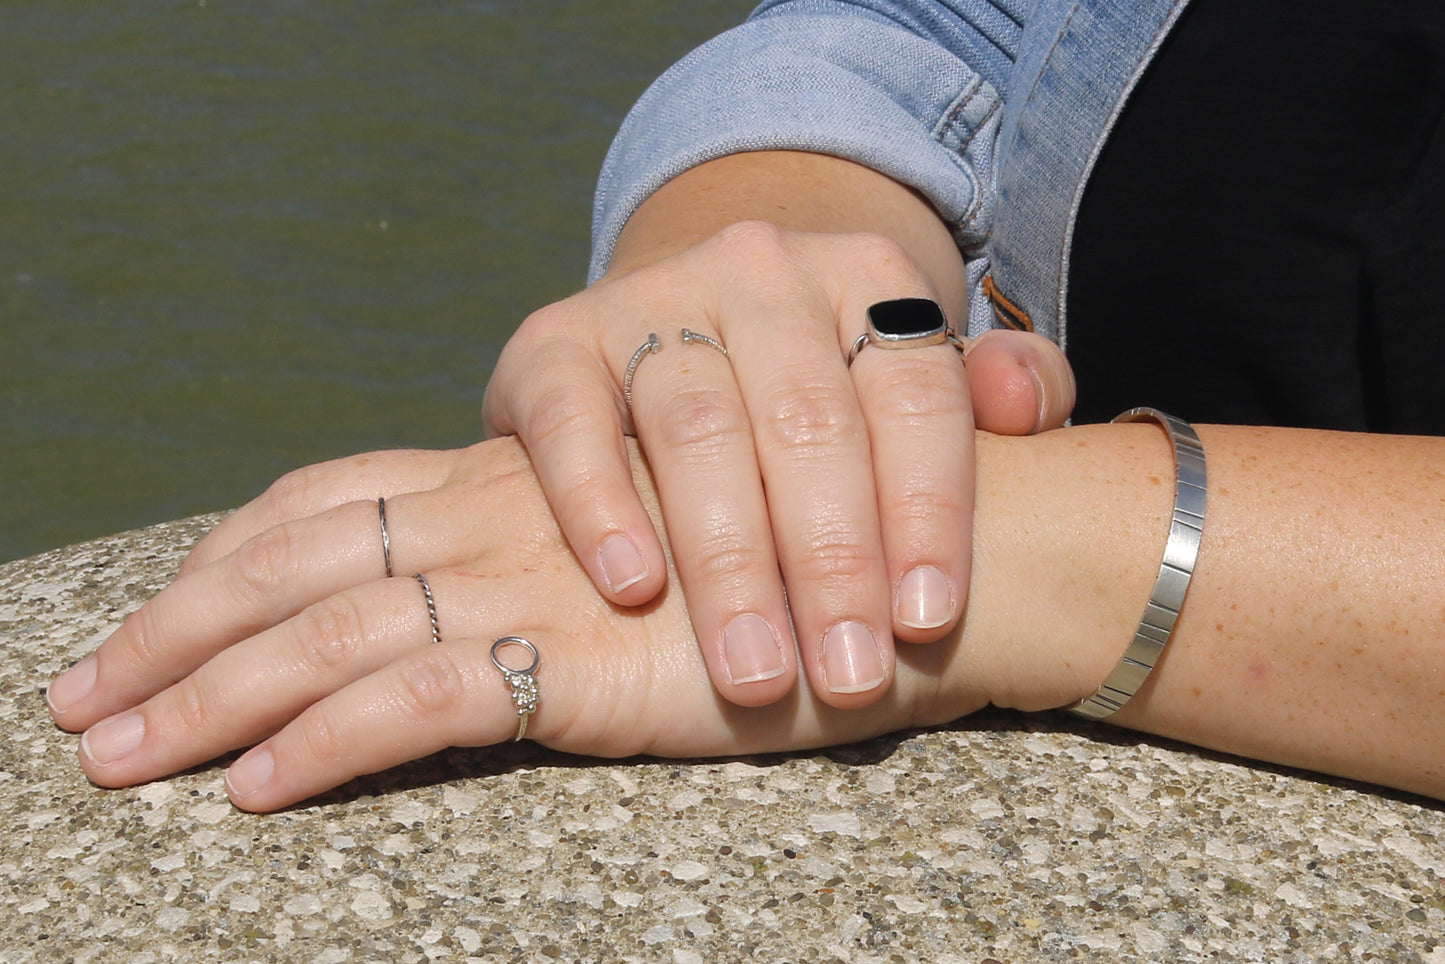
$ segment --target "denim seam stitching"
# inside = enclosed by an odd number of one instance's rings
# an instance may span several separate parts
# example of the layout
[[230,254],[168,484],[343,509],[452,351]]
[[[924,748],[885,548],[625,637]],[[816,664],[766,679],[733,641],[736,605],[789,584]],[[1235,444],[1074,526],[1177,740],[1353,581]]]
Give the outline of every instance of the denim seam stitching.
[[[956,129],[960,117],[966,110],[985,90],[986,82],[980,78],[974,80],[963,98],[952,106],[935,130],[937,139]],[[993,96],[993,104],[978,124],[963,124],[965,135],[953,152],[967,169],[966,154],[974,139],[1000,109],[1000,99],[995,92]],[[968,171],[973,188],[973,196],[968,208],[950,224],[951,231],[957,233],[965,231],[978,217],[984,207],[978,178]]]

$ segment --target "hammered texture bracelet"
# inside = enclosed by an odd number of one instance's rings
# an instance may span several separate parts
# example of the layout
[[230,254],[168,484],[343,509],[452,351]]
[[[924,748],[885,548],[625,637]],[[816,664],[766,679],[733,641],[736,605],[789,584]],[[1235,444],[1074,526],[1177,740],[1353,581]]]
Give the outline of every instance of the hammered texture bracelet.
[[1175,497],[1169,534],[1163,557],[1144,615],[1124,656],[1095,693],[1069,709],[1071,713],[1090,720],[1104,719],[1120,709],[1142,687],[1168,642],[1189,587],[1201,541],[1206,503],[1206,464],[1204,448],[1190,424],[1152,408],[1134,408],[1116,417],[1113,422],[1155,421],[1166,430],[1173,444],[1176,473]]

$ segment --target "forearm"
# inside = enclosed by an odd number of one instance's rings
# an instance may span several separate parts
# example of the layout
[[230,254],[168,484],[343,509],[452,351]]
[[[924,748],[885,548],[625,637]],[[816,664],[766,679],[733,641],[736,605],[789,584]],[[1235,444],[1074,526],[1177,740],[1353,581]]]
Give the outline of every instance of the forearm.
[[[1199,432],[1209,460],[1209,505],[1196,572],[1172,639],[1145,687],[1111,722],[1246,756],[1358,778],[1436,796],[1445,796],[1445,479],[1445,440],[1205,425]],[[1033,439],[980,439],[974,579],[961,649],[950,678],[993,679],[992,700],[1029,710],[1065,705],[1089,695],[1117,662],[1143,611],[1164,544],[1172,498],[1170,450],[1165,435],[1152,425],[1114,425],[1063,430]]]
[[616,274],[648,264],[703,241],[729,225],[748,220],[766,221],[787,229],[823,233],[873,232],[893,240],[923,271],[954,318],[966,318],[966,292],[962,257],[945,224],[927,201],[911,189],[862,165],[826,155],[786,151],[770,151],[731,155],[699,165],[667,183],[640,206],[620,235],[608,273]]

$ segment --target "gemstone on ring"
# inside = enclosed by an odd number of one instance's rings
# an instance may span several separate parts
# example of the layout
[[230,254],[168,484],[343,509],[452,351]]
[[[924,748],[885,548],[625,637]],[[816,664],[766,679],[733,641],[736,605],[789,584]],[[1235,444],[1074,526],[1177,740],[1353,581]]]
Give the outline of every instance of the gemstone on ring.
[[[502,674],[511,691],[511,695],[519,720],[519,727],[513,743],[524,738],[529,717],[536,711],[539,700],[539,690],[535,674],[540,664],[540,655],[535,645],[524,637],[514,635],[500,638],[493,643],[490,654],[493,664]],[[530,662],[525,668],[514,669],[503,663],[499,657],[499,651],[509,645],[525,649],[530,655]]]
[[870,343],[885,348],[911,348],[943,343],[949,332],[947,318],[938,303],[930,299],[913,297],[883,301],[868,307],[867,314]]
[[866,331],[857,337],[847,355],[847,363],[850,367],[860,351],[869,345],[892,350],[919,348],[942,344],[951,344],[961,355],[965,354],[966,345],[949,326],[947,318],[941,306],[931,299],[912,297],[878,302],[868,308]]

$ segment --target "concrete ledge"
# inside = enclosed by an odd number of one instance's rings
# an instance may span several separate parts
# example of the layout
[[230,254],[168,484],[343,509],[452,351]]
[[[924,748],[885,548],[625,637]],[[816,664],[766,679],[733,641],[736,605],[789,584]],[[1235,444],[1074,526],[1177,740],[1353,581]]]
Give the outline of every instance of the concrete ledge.
[[514,961],[1024,962],[1139,959],[1171,961],[1404,961],[1445,964],[1445,811],[1437,805],[1047,719],[991,712],[939,731],[910,733],[824,753],[724,761],[595,763],[522,744],[493,751],[450,751],[276,816],[248,816],[230,807],[215,766],[135,790],[99,791],[74,765],[75,739],[50,725],[39,689],[169,579],[185,550],[212,520],[198,518],[129,533],[0,566],[0,714],[7,736],[0,750],[0,962],[221,961],[329,962]]

